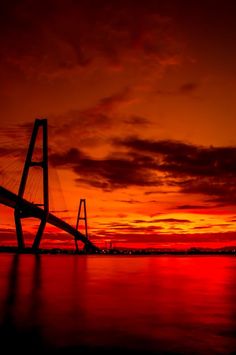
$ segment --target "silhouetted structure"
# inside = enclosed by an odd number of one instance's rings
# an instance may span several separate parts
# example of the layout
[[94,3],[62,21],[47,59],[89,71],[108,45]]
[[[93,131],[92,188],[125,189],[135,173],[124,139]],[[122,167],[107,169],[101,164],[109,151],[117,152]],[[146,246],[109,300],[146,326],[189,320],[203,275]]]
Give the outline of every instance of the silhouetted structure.
[[[88,233],[87,218],[86,201],[86,199],[80,199],[80,201],[77,218],[76,225],[76,230],[79,230],[80,220],[84,221],[85,235],[85,236],[88,240]],[[76,249],[78,252],[78,243],[76,237],[75,240]]]
[[[37,206],[41,206],[44,212],[41,217],[41,221],[36,234],[33,245],[33,249],[38,249],[46,224],[48,216],[49,210],[48,180],[48,142],[47,123],[47,119],[36,119],[35,122],[30,142],[26,158],[22,176],[19,188],[18,194],[19,198],[15,207],[15,220],[18,243],[19,248],[24,248],[24,243],[22,229],[21,219],[23,218],[32,217],[31,212],[27,209],[23,208],[22,203],[23,199],[30,168],[37,166],[43,169],[43,204],[34,204]],[[39,132],[40,128],[42,128],[42,152],[43,152],[41,161],[32,161],[33,154],[35,147],[36,139]]]
[[[84,242],[85,250],[89,252],[96,252],[100,250],[88,239],[87,232],[87,221],[85,200],[80,201],[80,207],[78,217],[79,218],[82,203],[81,201],[84,201],[84,207],[86,222],[86,235],[82,234],[78,229],[78,225],[79,219],[77,219],[76,229],[64,221],[49,212],[49,199],[48,176],[48,144],[47,123],[47,119],[36,119],[33,130],[26,158],[21,180],[19,188],[18,195],[1,186],[0,187],[0,203],[5,205],[14,209],[18,249],[22,251],[25,247],[21,222],[22,218],[34,217],[40,219],[40,224],[38,229],[32,246],[33,250],[37,251],[40,245],[40,242],[47,222],[48,223],[72,235],[77,240]],[[30,202],[24,199],[24,195],[30,168],[34,166],[42,167],[43,175],[43,203],[39,204]],[[40,128],[42,129],[42,160],[38,161],[33,161],[33,154],[34,152],[36,139]]]

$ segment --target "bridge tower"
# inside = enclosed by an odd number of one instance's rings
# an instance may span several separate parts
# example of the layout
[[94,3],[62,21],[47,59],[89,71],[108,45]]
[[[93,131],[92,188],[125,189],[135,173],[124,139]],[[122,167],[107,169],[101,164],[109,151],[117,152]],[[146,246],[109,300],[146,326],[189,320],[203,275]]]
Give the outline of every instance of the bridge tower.
[[[88,233],[87,218],[86,201],[86,199],[80,199],[79,207],[78,212],[76,224],[76,230],[79,230],[79,225],[81,220],[84,221],[85,235],[88,241]],[[78,251],[78,242],[76,238],[75,239],[76,251]],[[86,244],[85,242],[84,247],[86,250]]]
[[[36,206],[41,206],[44,212],[43,217],[42,217],[34,240],[32,248],[37,250],[40,244],[41,238],[46,224],[49,211],[49,200],[48,173],[48,140],[47,119],[36,119],[34,125],[32,134],[23,170],[22,176],[19,188],[18,195],[19,199],[16,205],[14,214],[15,218],[16,231],[18,243],[18,248],[23,250],[24,246],[24,241],[23,236],[21,219],[23,218],[32,217],[29,211],[23,209],[21,201],[24,199],[24,194],[26,186],[30,168],[37,166],[42,168],[43,186],[43,204],[36,204]],[[41,161],[34,161],[33,156],[36,140],[40,130],[41,128],[42,134],[42,157]]]

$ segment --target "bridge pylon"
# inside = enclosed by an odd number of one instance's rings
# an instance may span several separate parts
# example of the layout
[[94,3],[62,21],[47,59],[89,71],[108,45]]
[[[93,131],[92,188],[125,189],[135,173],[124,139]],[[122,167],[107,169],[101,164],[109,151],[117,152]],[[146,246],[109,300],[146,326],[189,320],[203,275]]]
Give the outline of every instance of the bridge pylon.
[[[76,230],[79,230],[80,222],[80,221],[84,221],[85,235],[88,241],[88,232],[87,217],[86,200],[87,199],[80,199],[76,224]],[[76,249],[77,252],[79,250],[78,246],[78,242],[76,237],[75,239],[75,243]],[[84,249],[86,252],[86,242],[84,245]]]
[[[18,201],[16,204],[14,213],[18,246],[19,250],[24,248],[24,242],[21,219],[23,218],[32,217],[30,210],[26,208],[22,202],[24,199],[24,195],[28,177],[30,168],[36,166],[42,168],[43,188],[43,203],[35,204],[36,206],[40,206],[43,210],[43,214],[34,240],[32,248],[37,250],[40,244],[41,238],[46,225],[47,219],[49,212],[49,198],[48,175],[48,140],[47,119],[36,119],[34,125],[27,154],[24,166],[20,184],[18,192]],[[41,128],[42,134],[42,159],[39,161],[33,161],[33,154],[34,153],[36,140],[40,130]]]

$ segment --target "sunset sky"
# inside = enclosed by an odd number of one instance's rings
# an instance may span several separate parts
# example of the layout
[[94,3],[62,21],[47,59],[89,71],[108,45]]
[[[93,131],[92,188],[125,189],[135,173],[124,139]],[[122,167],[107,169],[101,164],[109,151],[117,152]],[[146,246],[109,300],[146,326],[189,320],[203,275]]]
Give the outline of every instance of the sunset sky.
[[[49,126],[50,194],[51,211],[74,226],[80,198],[86,198],[90,238],[101,247],[111,240],[114,246],[151,247],[172,247],[201,246],[212,247],[236,245],[236,20],[236,3],[232,0],[207,0],[203,1],[165,0],[116,1],[94,0],[1,1],[0,22],[0,95],[1,99],[0,148],[1,161],[0,184],[17,192],[31,131],[36,117],[47,117]],[[13,211],[1,205],[0,214],[1,244],[15,243]],[[73,246],[72,238],[48,227],[42,245],[59,246]],[[27,199],[37,202],[41,191],[28,192]],[[36,177],[31,177],[31,189],[40,190]],[[35,227],[34,222],[27,221],[25,229],[32,233]]]

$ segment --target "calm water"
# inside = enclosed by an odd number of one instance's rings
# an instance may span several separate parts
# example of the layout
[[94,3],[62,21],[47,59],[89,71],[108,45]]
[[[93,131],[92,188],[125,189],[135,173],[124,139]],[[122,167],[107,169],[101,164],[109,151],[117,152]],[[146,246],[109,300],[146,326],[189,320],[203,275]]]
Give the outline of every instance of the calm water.
[[120,256],[20,255],[0,254],[0,347],[16,348],[33,353],[39,352],[84,354],[83,353],[97,353],[101,350],[106,354],[123,353],[127,349],[129,353],[170,354],[234,354],[236,349],[236,257],[212,256]]

